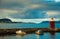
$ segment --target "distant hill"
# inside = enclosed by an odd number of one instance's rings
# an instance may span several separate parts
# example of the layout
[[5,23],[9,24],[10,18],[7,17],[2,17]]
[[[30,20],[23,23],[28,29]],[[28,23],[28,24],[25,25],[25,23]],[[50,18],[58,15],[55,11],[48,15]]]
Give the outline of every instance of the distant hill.
[[[0,23],[27,23],[25,22],[12,22],[10,19],[6,18],[2,18],[4,19],[0,19]],[[44,21],[41,23],[49,23],[49,21]],[[55,21],[55,23],[60,23],[60,21]],[[27,22],[30,23],[31,25],[31,22]],[[33,24],[33,23],[32,22],[32,24]],[[35,24],[35,23],[34,22],[34,24]]]
[[10,19],[6,18],[2,18],[4,19],[0,19],[0,23],[25,23],[23,22],[12,22]]
[[34,24],[36,23],[28,22],[14,22],[7,18],[2,18],[4,19],[0,19],[0,23],[27,23]]
[[7,23],[12,22],[10,19],[4,18],[2,19],[0,19],[0,23]]

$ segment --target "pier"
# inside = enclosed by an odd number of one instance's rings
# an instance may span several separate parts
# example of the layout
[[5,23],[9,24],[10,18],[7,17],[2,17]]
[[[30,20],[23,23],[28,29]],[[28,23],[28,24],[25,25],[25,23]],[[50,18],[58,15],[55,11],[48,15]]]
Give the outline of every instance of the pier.
[[16,31],[20,30],[26,32],[27,34],[30,33],[35,33],[35,31],[39,30],[43,30],[45,32],[60,32],[60,29],[53,30],[46,28],[22,28],[24,29],[20,28],[22,29],[0,29],[0,34],[16,34]]

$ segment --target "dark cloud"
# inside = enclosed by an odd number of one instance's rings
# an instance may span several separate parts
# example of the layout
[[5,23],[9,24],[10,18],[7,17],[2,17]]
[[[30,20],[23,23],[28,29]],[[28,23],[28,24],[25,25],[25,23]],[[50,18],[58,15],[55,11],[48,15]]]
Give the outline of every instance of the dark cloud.
[[47,0],[48,1],[44,0],[30,0],[30,2],[26,0],[25,5],[24,3],[20,1],[20,3],[16,2],[11,2],[7,3],[9,2],[5,3],[2,3],[1,7],[0,5],[0,8],[7,8],[12,9],[10,8],[14,9],[12,8],[17,7],[21,8],[26,7],[32,4],[37,4],[42,5],[44,6],[38,8],[45,10],[60,10],[60,2],[57,2],[57,3],[53,1],[49,0],[51,1]]
[[[45,14],[46,16],[45,12],[41,11],[43,10],[37,9],[32,9],[25,11],[25,12],[12,15],[10,15],[14,18],[25,18],[29,19],[40,18],[45,18]],[[16,17],[16,15],[17,15],[17,16]]]
[[[15,18],[45,18],[46,17],[46,13],[48,11],[60,11],[60,2],[56,2],[53,0],[16,0],[18,1],[14,0],[16,1],[12,0],[4,0],[0,2],[0,9],[8,9],[13,10],[11,9],[15,10],[15,9],[20,12],[16,13],[18,14],[8,14],[11,16]],[[32,5],[36,4],[34,5],[38,5],[40,6],[33,8],[35,7],[31,5],[34,4]],[[60,16],[58,15],[54,16],[56,17]],[[47,11],[45,12],[43,11]]]
[[59,11],[60,9],[60,3],[56,3],[54,2],[52,3],[43,3],[43,5],[46,5],[40,9],[51,10],[55,10]]

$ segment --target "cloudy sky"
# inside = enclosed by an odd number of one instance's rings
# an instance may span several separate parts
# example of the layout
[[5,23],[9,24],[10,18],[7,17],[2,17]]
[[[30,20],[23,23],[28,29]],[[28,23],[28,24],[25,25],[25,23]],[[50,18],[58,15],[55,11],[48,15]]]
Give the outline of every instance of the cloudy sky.
[[11,17],[11,18],[15,18],[28,19],[32,19],[45,18],[49,18],[53,17],[56,18],[60,18],[60,1],[58,0],[0,0],[0,18]]

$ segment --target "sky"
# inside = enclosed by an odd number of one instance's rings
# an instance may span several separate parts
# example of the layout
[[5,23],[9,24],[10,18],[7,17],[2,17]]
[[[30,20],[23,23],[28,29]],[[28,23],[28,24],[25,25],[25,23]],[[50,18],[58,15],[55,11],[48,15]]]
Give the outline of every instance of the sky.
[[56,18],[60,18],[60,0],[0,0],[0,18],[4,18],[9,17],[14,18],[27,19],[34,19],[45,18],[49,18],[53,17]]
[[49,18],[53,17],[56,18],[60,18],[60,1],[58,0],[0,0],[0,18],[4,18],[9,17],[14,18],[27,19],[32,19],[45,18]]

